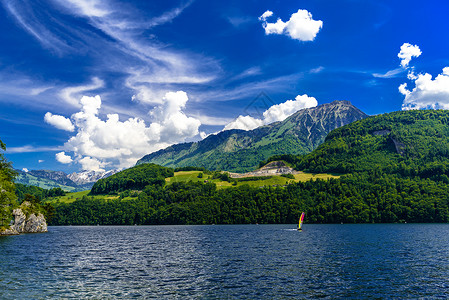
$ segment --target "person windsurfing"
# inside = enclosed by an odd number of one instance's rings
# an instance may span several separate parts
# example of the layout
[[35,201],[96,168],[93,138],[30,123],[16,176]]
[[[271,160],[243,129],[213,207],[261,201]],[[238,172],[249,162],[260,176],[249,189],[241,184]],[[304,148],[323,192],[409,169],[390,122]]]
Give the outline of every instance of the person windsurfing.
[[301,229],[305,214],[303,211],[299,219],[298,226],[297,230],[300,231],[302,231],[302,229]]

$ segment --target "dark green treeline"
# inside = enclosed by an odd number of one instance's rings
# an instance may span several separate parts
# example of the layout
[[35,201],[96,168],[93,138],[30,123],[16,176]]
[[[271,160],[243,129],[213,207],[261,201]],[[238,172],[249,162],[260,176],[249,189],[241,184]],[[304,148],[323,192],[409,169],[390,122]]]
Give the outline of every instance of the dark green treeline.
[[87,196],[70,204],[61,203],[56,206],[56,212],[51,224],[56,225],[106,224],[111,225],[156,224],[229,224],[266,223],[296,223],[301,211],[306,211],[306,223],[369,223],[392,222],[449,222],[448,200],[449,196],[449,188],[445,183],[419,178],[408,178],[371,172],[344,176],[340,179],[324,181],[320,180],[294,184],[283,187],[254,188],[247,186],[217,190],[213,183],[175,183],[164,187],[158,185],[148,186],[136,197],[129,200],[97,200]]

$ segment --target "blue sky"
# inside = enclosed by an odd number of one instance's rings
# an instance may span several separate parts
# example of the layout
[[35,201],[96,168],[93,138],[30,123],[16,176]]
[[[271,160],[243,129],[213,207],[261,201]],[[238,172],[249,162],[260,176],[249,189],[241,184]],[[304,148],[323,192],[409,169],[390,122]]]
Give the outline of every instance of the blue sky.
[[295,1],[174,1],[0,0],[0,138],[7,146],[6,156],[17,169],[49,169],[70,172],[84,169],[99,170],[128,167],[143,155],[175,143],[197,140],[226,128],[249,129],[283,119],[296,110],[338,100],[348,100],[367,114],[377,114],[404,109],[449,108],[449,67],[449,17],[449,1],[424,1],[313,0]]

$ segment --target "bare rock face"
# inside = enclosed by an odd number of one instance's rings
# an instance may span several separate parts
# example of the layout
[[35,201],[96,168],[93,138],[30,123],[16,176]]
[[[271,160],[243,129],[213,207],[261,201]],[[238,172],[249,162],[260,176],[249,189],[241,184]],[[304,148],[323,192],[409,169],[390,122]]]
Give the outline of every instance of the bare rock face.
[[23,202],[21,207],[13,210],[14,221],[10,228],[0,233],[0,235],[14,235],[22,233],[39,233],[48,231],[46,221],[44,216],[40,213],[36,214],[32,213],[27,217],[22,208],[25,208],[31,204],[27,202]]
[[293,169],[294,168],[289,167],[282,161],[275,161],[271,162],[259,169],[251,172],[243,173],[229,173],[230,177],[233,178],[240,178],[260,176],[269,176],[287,174],[297,174],[298,172]]

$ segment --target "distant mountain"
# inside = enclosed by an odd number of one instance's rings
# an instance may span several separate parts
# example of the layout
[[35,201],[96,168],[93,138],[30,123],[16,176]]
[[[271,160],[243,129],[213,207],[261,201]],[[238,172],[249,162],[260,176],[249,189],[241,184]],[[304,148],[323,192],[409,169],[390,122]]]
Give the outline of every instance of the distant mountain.
[[14,182],[23,184],[36,186],[47,189],[55,188],[59,187],[66,191],[75,192],[90,189],[98,179],[105,178],[116,173],[118,170],[112,170],[105,172],[87,171],[83,171],[79,173],[73,173],[69,175],[61,171],[41,170],[32,170],[27,172],[16,170],[18,174]]
[[215,135],[211,135],[201,141],[174,145],[162,150],[147,155],[140,159],[136,164],[147,163],[153,163],[169,167],[197,166],[212,170],[223,170],[235,172],[245,172],[257,169],[259,162],[278,154],[305,154],[310,152],[323,142],[326,136],[331,130],[364,118],[369,117],[347,101],[335,101],[331,103],[321,105],[314,108],[302,109],[281,122],[277,122],[248,131],[240,130],[230,130],[221,132]]
[[67,174],[67,178],[75,183],[75,184],[80,185],[88,185],[92,186],[93,184],[94,183],[100,179],[106,178],[118,172],[117,170],[110,170],[105,172],[91,171],[83,171],[79,173],[74,172],[68,175]]
[[40,170],[32,170],[27,172],[27,174],[31,175],[38,178],[47,179],[53,181],[54,181],[59,184],[67,186],[76,186],[77,184],[69,178],[67,174],[61,171]]

